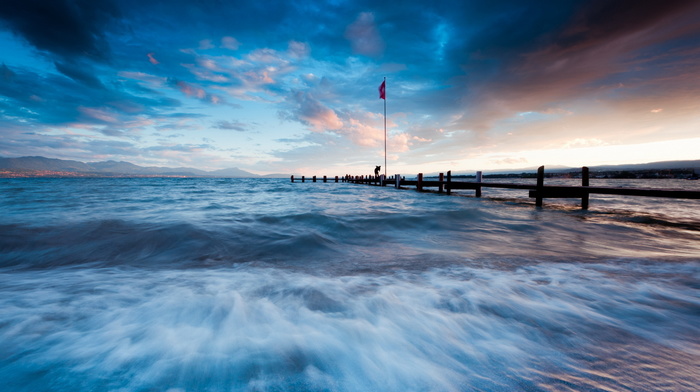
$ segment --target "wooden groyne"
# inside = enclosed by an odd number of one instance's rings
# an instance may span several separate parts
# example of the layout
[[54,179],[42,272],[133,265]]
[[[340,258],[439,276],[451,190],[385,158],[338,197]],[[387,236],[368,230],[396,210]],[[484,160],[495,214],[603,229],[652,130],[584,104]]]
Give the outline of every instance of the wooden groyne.
[[[306,177],[304,176],[299,177],[301,178],[296,178],[302,182],[306,182]],[[310,178],[311,182],[317,182],[317,176],[312,176],[312,178]],[[322,180],[324,183],[329,181],[328,180],[327,176],[323,176]],[[339,181],[339,176],[335,176],[334,181],[334,182],[338,183]],[[295,177],[293,174],[291,177],[291,182],[295,182]]]
[[[700,199],[700,191],[646,188],[598,187],[590,187],[589,170],[586,166],[582,168],[581,186],[553,186],[544,184],[545,174],[543,165],[537,169],[536,184],[525,184],[482,182],[482,172],[477,172],[476,181],[452,181],[451,171],[447,172],[446,176],[441,172],[437,180],[425,180],[420,172],[415,180],[407,180],[399,175],[389,177],[368,175],[364,176],[358,176],[346,175],[342,177],[335,176],[334,182],[344,182],[380,186],[387,186],[392,185],[397,188],[404,189],[415,187],[417,191],[423,191],[427,188],[437,188],[437,192],[450,194],[452,190],[474,190],[476,197],[482,197],[482,188],[520,189],[529,191],[528,196],[535,199],[536,206],[542,206],[544,198],[576,198],[581,199],[581,209],[589,209],[589,198],[591,194],[685,199]],[[316,176],[312,176],[312,182],[317,182]],[[327,176],[323,176],[323,182],[328,182]],[[302,175],[301,182],[305,182],[306,178]],[[291,181],[295,183],[295,177],[291,176]]]

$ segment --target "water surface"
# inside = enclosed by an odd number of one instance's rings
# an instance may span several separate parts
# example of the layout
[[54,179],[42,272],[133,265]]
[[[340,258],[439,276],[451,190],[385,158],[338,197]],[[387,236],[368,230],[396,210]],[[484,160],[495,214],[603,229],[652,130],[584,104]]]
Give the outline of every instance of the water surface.
[[[0,375],[9,391],[93,390],[153,391],[698,391],[700,382],[700,202],[618,197],[591,198],[591,211],[581,211],[574,200],[545,200],[545,208],[537,210],[523,192],[496,194],[485,188],[483,198],[451,196],[341,183],[294,183],[284,180],[192,179],[1,179],[0,188]],[[678,180],[673,187],[689,186]]]

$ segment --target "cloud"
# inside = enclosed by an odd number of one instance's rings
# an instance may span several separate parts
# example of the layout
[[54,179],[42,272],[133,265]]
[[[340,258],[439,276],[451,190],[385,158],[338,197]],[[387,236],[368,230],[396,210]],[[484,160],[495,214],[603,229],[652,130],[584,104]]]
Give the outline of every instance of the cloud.
[[183,68],[184,67],[190,70],[193,75],[195,75],[198,80],[202,80],[217,83],[225,83],[229,81],[229,78],[219,73],[213,72],[209,69],[213,68],[211,64],[203,63],[203,69],[192,64],[183,64]]
[[296,120],[310,126],[314,132],[321,132],[340,129],[343,125],[337,114],[331,109],[327,107],[313,97],[310,93],[298,91],[292,95],[291,99],[295,107],[287,118]]
[[[697,99],[700,51],[692,44],[700,34],[697,18],[700,5],[694,1],[649,2],[578,0],[560,2],[501,0],[494,2],[443,2],[405,1],[399,6],[374,2],[282,2],[275,7],[247,0],[230,6],[214,1],[121,1],[31,0],[0,2],[0,38],[11,53],[0,63],[0,106],[3,138],[12,124],[36,136],[12,133],[12,137],[41,140],[38,134],[80,130],[91,137],[107,139],[130,138],[141,148],[151,146],[153,131],[176,147],[194,131],[214,140],[219,128],[240,133],[253,127],[210,107],[212,103],[239,104],[253,116],[260,110],[261,133],[248,132],[245,139],[263,146],[267,158],[283,139],[301,139],[287,147],[287,157],[305,166],[333,159],[339,162],[374,161],[383,148],[382,102],[375,91],[384,76],[388,76],[389,145],[393,155],[403,162],[429,162],[440,156],[460,157],[530,148],[556,148],[594,145],[597,141],[612,144],[637,138],[677,137],[687,131],[698,108]],[[332,154],[306,159],[304,153],[330,145],[338,149]],[[66,141],[49,137],[44,153]],[[269,112],[293,123],[278,128]],[[176,160],[177,154],[152,159]]]
[[290,41],[288,45],[288,52],[291,57],[300,59],[309,56],[310,52],[310,46],[306,43],[295,41]]
[[204,102],[215,104],[223,103],[223,99],[217,95],[209,94],[202,88],[196,85],[180,80],[172,79],[168,81],[170,84],[186,95],[190,97],[196,98]]
[[578,14],[572,23],[556,41],[556,45],[563,51],[577,50],[602,45],[609,41],[628,36],[652,27],[663,20],[669,18],[697,5],[694,0],[683,0],[656,2],[641,2],[633,0],[620,0],[613,2],[598,0],[587,3]]
[[15,77],[15,73],[3,63],[1,67],[0,68],[0,77],[3,81],[8,82],[14,78]]
[[566,142],[563,146],[563,148],[572,148],[589,147],[606,145],[607,143],[600,139],[596,138],[588,138],[590,139],[582,138],[577,138]]
[[221,47],[224,48],[232,50],[238,50],[240,46],[240,44],[236,38],[229,36],[225,36],[221,38]]
[[511,166],[520,165],[524,166],[529,164],[528,160],[526,158],[520,157],[517,158],[513,157],[505,157],[507,158],[496,159],[492,159],[490,162],[498,166]]
[[355,53],[373,57],[381,55],[384,50],[384,43],[375,24],[373,12],[361,12],[353,23],[348,26],[345,33],[345,37],[349,40]]
[[159,64],[159,61],[154,57],[154,53],[152,52],[147,54],[148,59],[151,64],[155,65]]
[[[498,122],[520,112],[545,112],[552,102],[564,103],[594,97],[600,99],[606,91],[617,89],[623,81],[628,88],[649,84],[648,75],[644,75],[647,61],[658,61],[655,54],[652,58],[647,48],[667,42],[673,43],[678,35],[700,32],[700,28],[689,18],[680,17],[684,11],[698,4],[691,1],[638,3],[626,0],[618,2],[595,1],[587,4],[572,15],[566,23],[546,32],[536,30],[521,37],[529,43],[514,39],[510,42],[496,36],[496,42],[502,41],[508,45],[481,52],[466,61],[463,67],[480,76],[480,80],[469,76],[461,79],[464,83],[460,88],[463,103],[470,108],[455,125],[485,133],[497,126]],[[481,72],[480,65],[491,63],[494,74]],[[656,68],[655,79],[661,76]],[[492,42],[484,38],[481,42]]]
[[138,80],[149,84],[155,87],[161,87],[166,84],[167,78],[154,75],[143,72],[123,71],[118,72],[118,76],[130,79]]
[[105,88],[101,81],[96,77],[94,72],[89,65],[69,62],[60,63],[56,62],[55,65],[58,71],[77,82],[96,89],[103,89]]
[[268,48],[262,48],[254,50],[247,55],[248,60],[258,63],[275,64],[284,64],[287,62],[276,50]]
[[25,0],[21,1],[4,1],[0,3],[0,18],[4,19],[12,31],[23,37],[32,45],[40,50],[49,52],[62,58],[85,57],[95,60],[106,61],[109,56],[109,48],[103,30],[105,25],[109,23],[120,15],[115,5],[110,0],[94,0],[77,3],[69,0],[56,0],[52,1],[38,0]]
[[78,110],[85,115],[93,119],[99,120],[101,122],[115,124],[119,121],[118,117],[115,113],[108,111],[104,109],[83,107],[78,107]]
[[244,132],[248,131],[247,125],[244,123],[237,121],[234,120],[230,121],[226,121],[222,120],[215,123],[214,127],[220,129],[228,130],[232,130],[240,132]]
[[215,48],[215,47],[210,39],[207,39],[199,41],[199,49],[202,50],[206,50]]
[[236,99],[249,100],[269,100],[280,93],[284,93],[286,87],[283,79],[295,70],[293,60],[300,60],[297,56],[304,56],[308,51],[304,43],[292,42],[289,50],[281,52],[268,48],[258,48],[248,53],[241,58],[232,56],[200,56],[195,53],[194,64],[181,64],[200,81],[209,82],[210,87],[227,93]]

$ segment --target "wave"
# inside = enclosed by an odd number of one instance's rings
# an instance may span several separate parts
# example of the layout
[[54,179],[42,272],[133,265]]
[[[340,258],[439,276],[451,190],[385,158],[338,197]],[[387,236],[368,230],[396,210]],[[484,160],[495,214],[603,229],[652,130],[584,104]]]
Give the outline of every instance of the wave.
[[35,220],[0,225],[0,268],[47,268],[66,265],[167,267],[178,268],[230,266],[242,263],[264,263],[298,268],[393,269],[403,265],[413,268],[428,268],[435,265],[468,264],[475,261],[511,259],[566,262],[594,261],[609,257],[685,258],[696,259],[700,248],[700,232],[694,226],[643,215],[554,210],[538,211],[517,206],[455,205],[453,197],[435,201],[436,209],[418,209],[409,198],[409,203],[388,208],[375,202],[350,208],[318,209],[310,211],[293,211],[281,206],[267,208],[263,211],[232,207],[220,202],[203,204],[196,214],[183,217],[176,211],[172,216],[158,217],[129,210],[130,203],[118,213],[130,219],[96,219],[93,214],[79,214],[54,225]]
[[416,391],[511,390],[556,391],[564,385],[574,390],[692,391],[700,382],[695,366],[700,350],[695,338],[700,332],[700,302],[689,288],[689,277],[698,282],[698,263],[655,265],[633,262],[621,267],[608,264],[571,265],[545,264],[506,271],[463,267],[436,268],[416,274],[404,272],[333,276],[321,276],[276,269],[241,266],[232,269],[162,270],[147,272],[135,268],[65,269],[0,274],[0,376],[12,391],[75,390],[201,390]]

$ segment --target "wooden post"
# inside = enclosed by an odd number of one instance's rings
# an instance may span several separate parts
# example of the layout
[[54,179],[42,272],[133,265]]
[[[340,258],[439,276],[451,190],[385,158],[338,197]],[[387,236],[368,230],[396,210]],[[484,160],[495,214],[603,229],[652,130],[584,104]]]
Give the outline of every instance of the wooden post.
[[339,182],[339,178],[336,174],[335,179],[335,183],[338,183]]
[[417,186],[417,191],[422,191],[423,173],[418,173],[417,179],[417,183],[416,188]]
[[[582,186],[587,187],[590,185],[589,182],[589,168],[584,166],[583,168],[582,166]],[[582,196],[581,202],[581,206],[583,210],[587,210],[589,206],[589,193],[585,192]]]
[[326,183],[327,181],[327,177],[325,174],[323,177],[323,182]]
[[401,178],[400,174],[396,174],[395,177],[395,188],[400,188]]
[[543,199],[544,173],[544,166],[540,166],[537,171],[536,200],[536,206],[538,207],[542,207],[543,203]]
[[302,183],[306,182],[305,181],[305,176],[302,176]]
[[291,182],[294,183],[294,175],[291,175]]
[[314,184],[316,181],[316,177],[314,174],[313,179]]
[[[476,174],[476,182],[481,183],[483,179],[482,172],[483,171],[477,171]],[[481,186],[478,186],[475,190],[475,196],[477,197],[481,197],[482,195],[482,191]]]
[[451,171],[448,171],[447,173],[447,177],[446,192],[449,196],[451,193]]
[[443,185],[444,177],[444,173],[439,173],[439,179],[440,183],[438,191],[440,193],[442,193],[444,189],[444,183]]

